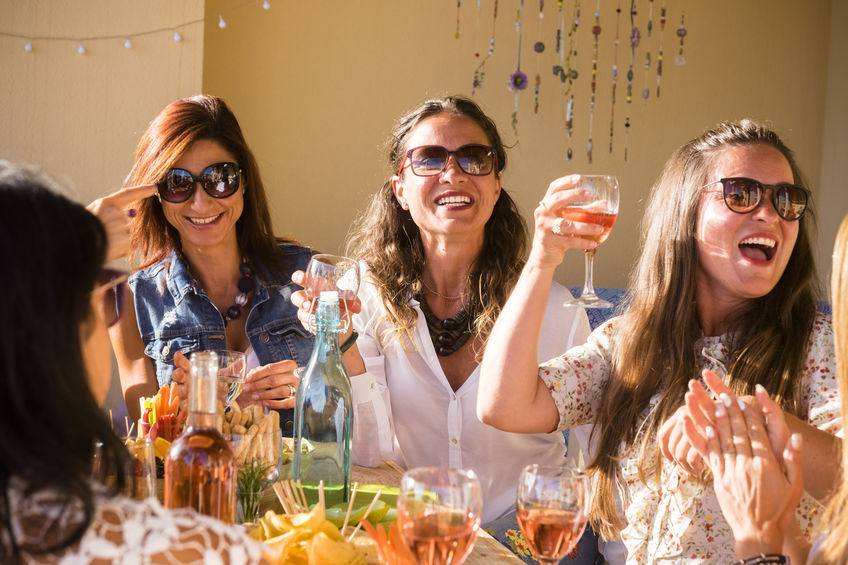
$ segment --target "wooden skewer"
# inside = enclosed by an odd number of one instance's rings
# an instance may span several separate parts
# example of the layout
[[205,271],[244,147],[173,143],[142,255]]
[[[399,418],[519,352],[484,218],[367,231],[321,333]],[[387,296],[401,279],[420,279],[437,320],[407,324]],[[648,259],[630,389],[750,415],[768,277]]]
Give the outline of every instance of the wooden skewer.
[[351,534],[347,539],[348,543],[352,542],[352,541],[356,534],[359,530],[362,525],[362,522],[367,519],[368,516],[381,495],[383,489],[378,489],[374,497],[356,527]]
[[287,496],[281,483],[273,483],[273,489],[284,511],[288,514],[294,513]]
[[294,493],[293,487],[293,483],[290,481],[285,481],[283,484],[283,489],[287,497],[287,499],[292,510],[292,511],[288,513],[298,513],[300,510],[299,503]]
[[130,426],[128,418],[128,416],[125,416],[125,424],[127,435],[126,433],[127,437],[129,437],[131,432],[130,431]]
[[[324,492],[324,481],[320,479],[319,483],[318,504],[326,511],[325,499]],[[302,488],[299,481],[298,486]]]
[[352,489],[351,496],[345,517],[341,530],[342,535],[343,534],[349,522],[350,515],[352,510],[358,486],[358,482],[354,482]]
[[300,495],[300,500],[304,509],[304,511],[308,512],[309,508],[308,502],[302,485],[300,480],[297,480],[297,486],[298,490],[295,493]]
[[114,426],[113,413],[112,409],[109,409],[110,425],[114,433]]

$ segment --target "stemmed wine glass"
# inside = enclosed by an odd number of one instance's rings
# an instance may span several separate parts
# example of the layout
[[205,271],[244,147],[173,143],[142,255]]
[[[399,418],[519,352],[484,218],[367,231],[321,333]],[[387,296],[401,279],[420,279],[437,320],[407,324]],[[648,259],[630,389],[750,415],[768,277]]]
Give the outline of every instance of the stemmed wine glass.
[[360,281],[359,266],[357,261],[346,257],[324,254],[316,254],[311,257],[306,270],[304,286],[306,294],[312,302],[310,308],[310,325],[315,331],[314,310],[317,305],[317,297],[324,291],[337,291],[340,299],[345,305],[345,319],[346,325],[341,331],[346,332],[351,323],[350,309],[346,307],[356,299]]
[[570,465],[556,466],[544,466],[533,464],[524,468],[520,476],[517,494],[517,521],[534,556],[541,563],[557,563],[572,550],[579,540],[586,526],[589,500],[589,480],[585,472]]
[[410,549],[419,565],[461,565],[472,550],[480,526],[482,507],[482,492],[479,480],[473,471],[442,467],[419,467],[407,471],[402,478],[397,505],[397,520],[403,540]]
[[[606,240],[617,218],[619,207],[619,185],[615,176],[609,175],[581,175],[581,184],[577,187],[592,193],[589,200],[574,203],[564,207],[559,210],[560,217],[575,222],[599,224],[604,227],[604,231],[596,235],[583,235],[582,237],[596,241],[600,244]],[[593,285],[593,261],[596,249],[585,250],[585,274],[584,285],[581,295],[565,302],[565,306],[581,306],[585,308],[612,308],[613,304],[598,297],[595,292]]]

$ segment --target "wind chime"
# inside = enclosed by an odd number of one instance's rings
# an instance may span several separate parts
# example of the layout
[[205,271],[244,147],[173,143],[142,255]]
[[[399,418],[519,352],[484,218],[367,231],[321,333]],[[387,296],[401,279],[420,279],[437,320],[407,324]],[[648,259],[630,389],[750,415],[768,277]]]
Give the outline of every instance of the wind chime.
[[[631,118],[637,51],[641,46],[644,50],[641,97],[645,106],[649,102],[652,65],[656,70],[656,85],[655,98],[660,99],[664,57],[664,35],[668,13],[665,0],[661,0],[658,23],[659,30],[655,58],[652,54],[655,21],[654,0],[641,0],[648,3],[647,18],[644,22],[644,38],[637,21],[639,15],[637,0],[630,0],[629,16],[630,20],[630,57],[626,77],[623,155],[628,160],[630,128],[633,123]],[[554,33],[554,49],[556,61],[552,68],[553,76],[560,81],[564,129],[567,138],[566,161],[572,160],[575,117],[575,83],[578,78],[578,33],[581,28],[581,0],[572,0],[570,20],[567,16],[566,0],[557,0],[556,7],[559,18]],[[599,65],[609,65],[599,59],[602,36],[602,21],[601,0],[596,0],[592,24],[587,30],[591,33],[591,71],[586,119],[586,156],[588,163],[592,164],[594,153],[594,116],[596,105],[602,95],[599,85]],[[527,75],[522,69],[522,44],[525,19],[525,0],[519,0],[515,20],[517,43],[516,69],[508,76],[507,87],[514,97],[511,123],[514,133],[518,135],[519,94],[531,84]],[[615,10],[615,24],[610,79],[610,113],[608,151],[611,155],[615,149],[616,114],[619,74],[619,48],[621,41],[622,0],[618,0]],[[538,115],[544,80],[541,70],[546,50],[544,24],[544,0],[538,0],[538,26],[533,47],[535,54],[535,70],[533,84],[533,112]],[[486,75],[486,63],[494,53],[499,0],[493,0],[492,29],[488,44],[488,51],[474,70],[472,96],[483,86]],[[677,66],[685,65],[684,42],[687,32],[685,25],[685,14],[681,13],[681,22],[676,32],[680,44],[674,61]],[[460,37],[459,21],[461,0],[457,0],[457,15],[455,37]],[[477,0],[477,10],[481,13],[481,0]]]

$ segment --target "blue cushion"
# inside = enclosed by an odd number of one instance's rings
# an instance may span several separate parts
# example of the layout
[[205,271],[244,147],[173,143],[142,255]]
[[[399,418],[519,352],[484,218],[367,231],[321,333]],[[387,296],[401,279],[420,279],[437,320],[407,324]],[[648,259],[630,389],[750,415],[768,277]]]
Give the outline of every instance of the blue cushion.
[[[627,294],[627,290],[622,288],[594,288],[598,297],[610,302],[615,306],[612,308],[585,308],[588,317],[591,329],[593,330],[608,319],[618,314],[617,308],[618,308]],[[574,296],[579,296],[582,291],[582,287],[568,287],[571,292]]]
[[[517,523],[515,511],[514,511],[492,522],[483,525],[484,529],[497,540],[511,550],[520,559],[526,563],[538,565],[538,561],[533,556]],[[577,545],[572,552],[559,562],[563,565],[593,565],[603,563],[603,558],[598,549],[598,537],[588,524]]]

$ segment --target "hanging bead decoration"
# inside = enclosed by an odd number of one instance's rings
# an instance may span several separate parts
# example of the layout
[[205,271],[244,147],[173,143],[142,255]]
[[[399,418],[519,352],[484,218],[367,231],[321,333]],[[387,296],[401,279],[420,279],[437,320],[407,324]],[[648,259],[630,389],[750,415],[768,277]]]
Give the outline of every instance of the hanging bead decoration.
[[679,50],[678,54],[675,59],[675,65],[682,66],[686,64],[686,60],[684,54],[684,39],[687,33],[684,23],[685,14],[681,14],[681,24],[676,33],[680,40]]
[[629,105],[632,101],[632,87],[634,75],[635,51],[639,44],[641,35],[638,29],[635,25],[635,17],[637,13],[635,5],[635,0],[631,0],[630,18],[631,28],[630,40],[631,50],[631,56],[630,63],[627,75],[627,102]]
[[521,69],[521,58],[522,28],[522,14],[525,0],[521,0],[519,8],[516,15],[516,20],[515,24],[518,38],[517,69],[509,76],[508,89],[514,92],[514,110],[512,116],[511,123],[514,133],[518,134],[517,126],[518,120],[518,95],[520,91],[527,88],[528,80],[526,74]]
[[596,10],[594,14],[595,20],[592,30],[593,38],[593,52],[592,73],[590,87],[589,124],[588,130],[587,151],[588,164],[592,165],[593,137],[593,118],[595,103],[597,76],[597,64],[598,54],[599,36],[601,32],[600,19],[600,0],[597,0],[596,6]]
[[545,45],[542,39],[542,23],[544,16],[543,10],[544,6],[544,0],[539,0],[539,22],[537,35],[538,39],[534,45],[534,50],[537,55],[536,58],[536,69],[534,95],[534,114],[538,114],[541,79],[540,70],[540,55],[545,51]]
[[[474,72],[472,91],[472,96],[475,96],[477,88],[483,85],[485,78],[485,66],[487,59],[493,55],[495,46],[495,37],[496,23],[498,11],[498,4],[499,0],[494,0],[492,27],[492,32],[490,37],[487,55],[483,59],[477,67]],[[478,3],[478,12],[479,10],[479,1]]]
[[618,0],[618,5],[616,11],[616,33],[614,43],[614,59],[612,67],[611,88],[611,111],[610,122],[609,149],[610,155],[613,151],[614,133],[615,106],[616,100],[616,89],[618,73],[618,54],[620,42],[620,18],[622,10],[621,7],[621,0]]
[[628,110],[628,113],[625,119],[625,138],[624,157],[625,163],[627,160],[629,143],[630,119],[630,115],[632,99],[632,86],[634,75],[635,51],[639,44],[641,35],[635,24],[635,17],[637,13],[635,4],[635,0],[631,0],[630,16],[631,30],[630,40],[631,52],[630,64],[627,75],[628,80],[626,101]]
[[660,90],[662,73],[663,59],[663,39],[666,20],[666,11],[665,0],[663,0],[660,13],[660,25],[659,46],[657,60],[657,76],[656,97],[660,98]]
[[455,39],[459,39],[460,37],[460,16],[461,0],[457,0],[457,7],[456,22]]
[[651,64],[651,51],[650,51],[653,22],[653,4],[654,0],[649,0],[649,14],[647,26],[647,32],[648,44],[645,49],[644,80],[644,87],[642,93],[642,97],[645,102],[649,96],[648,80]]
[[[554,74],[559,75],[563,85],[563,94],[567,99],[565,111],[565,127],[568,139],[568,145],[566,155],[566,161],[570,161],[573,157],[572,138],[573,130],[574,102],[573,83],[578,77],[578,73],[571,61],[577,57],[577,51],[575,47],[576,32],[580,24],[581,9],[580,0],[575,0],[572,16],[572,24],[568,33],[569,45],[566,56],[564,43],[560,55],[560,65],[554,67]],[[564,36],[565,23],[564,15],[561,9],[561,22],[560,37]]]

